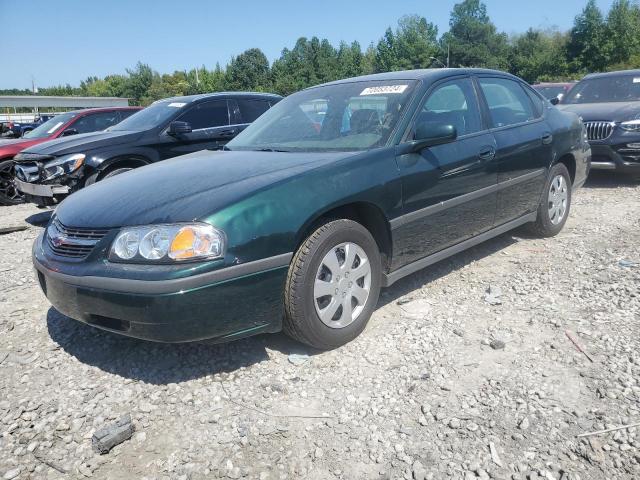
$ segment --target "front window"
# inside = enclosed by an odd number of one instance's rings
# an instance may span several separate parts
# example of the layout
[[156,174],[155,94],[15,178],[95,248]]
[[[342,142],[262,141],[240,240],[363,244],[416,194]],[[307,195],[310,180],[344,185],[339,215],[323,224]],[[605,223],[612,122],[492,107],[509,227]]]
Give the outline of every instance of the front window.
[[77,112],[68,112],[68,113],[57,115],[37,127],[29,132],[24,134],[23,138],[34,139],[47,138],[58,133],[61,128],[75,117],[77,116]]
[[546,98],[550,100],[557,98],[561,98],[562,95],[564,95],[566,89],[562,86],[534,86],[535,90],[536,90]]
[[144,109],[137,112],[119,123],[108,129],[110,131],[145,131],[162,125],[172,117],[187,107],[190,103],[180,102],[163,101],[157,102]]
[[617,76],[608,76],[597,78],[587,79],[580,82],[562,99],[562,104],[606,103],[611,102],[621,102],[640,101],[640,76],[626,75],[621,75]]
[[389,139],[408,103],[417,82],[406,80],[392,80],[345,83],[308,89],[293,95],[281,101],[261,116],[242,133],[227,145],[232,150],[265,150],[322,152],[327,151],[362,151],[384,146]]

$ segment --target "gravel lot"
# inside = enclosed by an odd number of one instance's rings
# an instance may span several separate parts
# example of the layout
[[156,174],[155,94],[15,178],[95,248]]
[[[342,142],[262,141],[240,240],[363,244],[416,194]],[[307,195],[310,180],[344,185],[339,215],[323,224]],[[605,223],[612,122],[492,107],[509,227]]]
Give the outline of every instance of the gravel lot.
[[[312,352],[280,335],[265,335],[225,345],[158,345],[105,333],[69,319],[51,309],[31,273],[30,247],[47,215],[31,206],[0,207],[0,227],[27,223],[29,229],[0,237],[0,478],[198,479],[202,478],[319,479],[513,479],[576,480],[640,478],[640,427],[579,438],[578,434],[640,422],[640,185],[613,176],[597,176],[575,195],[572,213],[565,230],[555,239],[531,239],[522,231],[504,235],[401,281],[385,292],[366,332],[353,343],[332,352]],[[129,413],[136,429],[134,436],[102,456],[93,451],[91,438],[95,430]],[[581,353],[567,336],[567,330],[587,354]]]

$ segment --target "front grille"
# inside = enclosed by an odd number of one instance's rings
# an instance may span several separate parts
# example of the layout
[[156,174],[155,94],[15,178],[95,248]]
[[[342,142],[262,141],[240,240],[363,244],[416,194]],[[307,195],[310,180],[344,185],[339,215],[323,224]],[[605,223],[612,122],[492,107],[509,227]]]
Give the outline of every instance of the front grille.
[[23,164],[16,164],[14,168],[16,177],[20,180],[31,183],[37,181],[39,178],[39,169],[37,164],[33,163],[25,163]]
[[597,121],[599,122],[585,122],[586,131],[588,140],[605,140],[612,135],[615,124],[614,122]]
[[56,255],[75,258],[83,258],[90,254],[97,243],[108,233],[108,229],[92,229],[68,227],[64,225],[56,218],[54,218],[47,229],[47,237],[48,243],[51,249]]

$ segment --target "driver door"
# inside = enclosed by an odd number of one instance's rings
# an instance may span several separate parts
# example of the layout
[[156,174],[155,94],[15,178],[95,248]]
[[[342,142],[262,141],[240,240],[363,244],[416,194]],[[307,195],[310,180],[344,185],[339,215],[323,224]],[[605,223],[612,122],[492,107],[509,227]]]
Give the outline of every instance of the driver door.
[[403,204],[403,215],[392,221],[394,241],[394,269],[413,262],[456,244],[491,228],[496,212],[496,202],[497,174],[494,162],[496,147],[495,140],[483,121],[473,80],[467,76],[438,83],[427,95],[418,109],[406,141],[414,140],[417,125],[424,123],[453,125],[457,132],[457,139],[453,142],[424,149],[420,152],[400,155],[396,158],[402,176]]
[[182,134],[177,137],[170,136],[166,132],[161,134],[164,138],[159,150],[161,160],[206,149],[211,150],[219,150],[239,132],[237,126],[231,124],[228,100],[213,100],[199,103],[193,106],[176,120],[189,123],[192,129],[190,133]]

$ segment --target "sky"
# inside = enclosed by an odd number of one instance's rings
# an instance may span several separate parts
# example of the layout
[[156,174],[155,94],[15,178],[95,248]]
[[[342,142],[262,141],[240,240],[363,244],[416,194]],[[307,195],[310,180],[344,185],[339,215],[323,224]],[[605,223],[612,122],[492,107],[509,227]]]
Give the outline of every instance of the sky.
[[[297,0],[237,0],[233,1],[177,0],[0,0],[0,88],[31,88],[32,77],[37,85],[42,87],[68,83],[75,86],[88,77],[119,73],[141,61],[162,73],[204,66],[212,69],[218,61],[224,67],[231,57],[249,48],[259,47],[272,62],[285,47],[291,48],[300,36],[327,38],[336,46],[340,41],[359,41],[363,48],[378,40],[389,26],[395,27],[398,19],[404,14],[419,14],[438,26],[439,34],[447,31],[451,9],[458,0]],[[586,0],[485,0],[489,15],[500,31],[510,34],[523,32],[532,27],[569,29],[575,17],[586,4]],[[598,5],[606,13],[613,0],[597,0]]]

